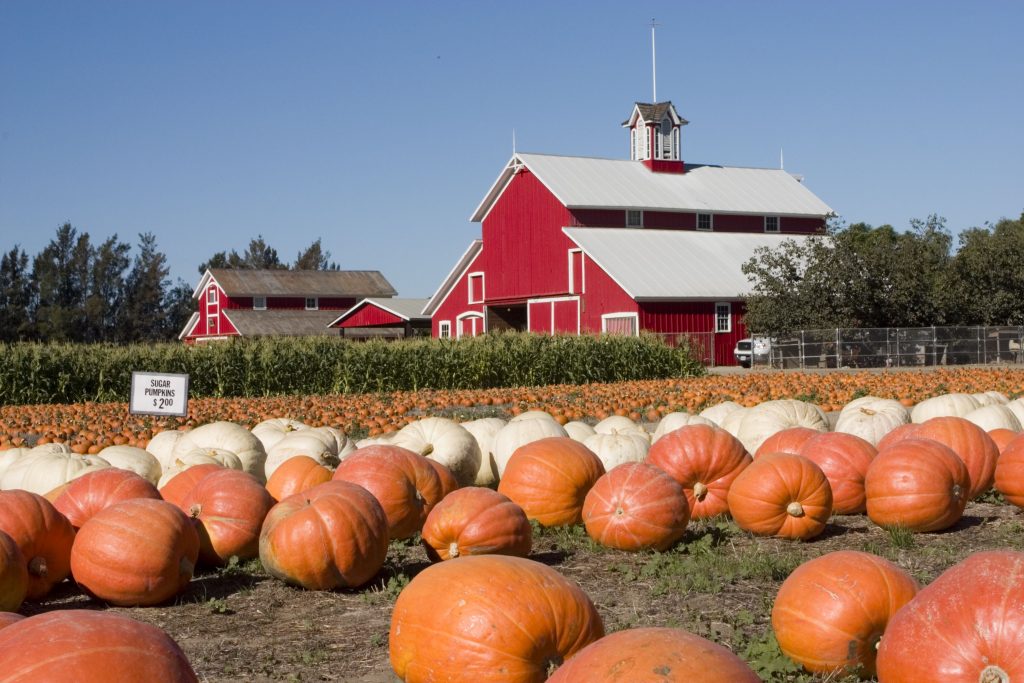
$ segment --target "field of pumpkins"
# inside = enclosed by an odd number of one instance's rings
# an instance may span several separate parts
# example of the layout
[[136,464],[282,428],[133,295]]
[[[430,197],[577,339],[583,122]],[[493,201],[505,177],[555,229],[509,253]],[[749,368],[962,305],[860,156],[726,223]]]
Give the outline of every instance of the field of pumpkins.
[[0,681],[474,681],[637,682],[839,681],[1012,683],[1024,680],[1024,407],[1024,370],[966,368],[923,372],[750,373],[618,384],[354,396],[297,396],[193,401],[187,419],[132,417],[123,403],[0,407]]

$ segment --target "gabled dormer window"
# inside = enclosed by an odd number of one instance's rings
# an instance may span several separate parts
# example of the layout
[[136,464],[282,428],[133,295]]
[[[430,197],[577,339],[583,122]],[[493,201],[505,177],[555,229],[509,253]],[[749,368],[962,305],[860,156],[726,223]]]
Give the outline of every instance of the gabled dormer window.
[[266,296],[253,296],[253,310],[266,310],[267,306]]
[[643,214],[642,210],[626,210],[626,227],[631,228],[636,228],[643,227]]
[[207,304],[217,304],[217,290],[216,286],[210,286],[207,291]]
[[318,310],[318,297],[305,297],[305,310]]

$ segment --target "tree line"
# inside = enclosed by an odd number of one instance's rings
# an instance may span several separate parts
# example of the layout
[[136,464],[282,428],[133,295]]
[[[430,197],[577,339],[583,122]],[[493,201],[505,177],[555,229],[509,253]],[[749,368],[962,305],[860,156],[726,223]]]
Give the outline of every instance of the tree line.
[[[58,227],[55,237],[32,259],[18,244],[0,256],[0,341],[109,342],[120,343],[174,340],[196,308],[192,298],[193,286],[179,278],[172,283],[166,255],[159,251],[155,236],[148,232],[139,234],[133,255],[131,246],[114,235],[100,243],[94,243],[88,232],[80,231],[67,222]],[[281,261],[276,251],[259,235],[241,255],[235,251],[216,253],[199,267],[200,275],[208,268],[283,268],[314,270],[338,270],[338,265],[330,261],[330,252],[323,249],[319,238],[299,254],[291,265]]]
[[800,330],[851,327],[867,328],[978,325],[1024,325],[1024,213],[1019,219],[1007,219],[962,231],[955,243],[944,219],[935,215],[910,221],[910,229],[901,233],[889,224],[876,227],[861,222],[848,225],[831,222],[826,234],[801,240],[788,239],[776,248],[761,248],[742,268],[752,286],[746,301],[746,328],[759,335],[780,336]]

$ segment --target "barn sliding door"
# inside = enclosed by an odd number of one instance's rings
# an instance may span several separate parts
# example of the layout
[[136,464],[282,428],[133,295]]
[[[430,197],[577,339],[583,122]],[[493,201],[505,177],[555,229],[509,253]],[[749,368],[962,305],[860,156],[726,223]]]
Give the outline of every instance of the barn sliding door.
[[532,332],[542,334],[579,334],[580,327],[579,304],[579,297],[555,297],[528,301],[528,329]]

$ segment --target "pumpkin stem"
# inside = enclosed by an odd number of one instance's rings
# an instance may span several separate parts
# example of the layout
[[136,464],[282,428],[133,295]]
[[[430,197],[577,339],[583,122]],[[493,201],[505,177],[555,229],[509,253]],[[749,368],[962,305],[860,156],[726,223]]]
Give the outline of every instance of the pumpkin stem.
[[625,513],[624,512],[623,508],[621,506],[616,509],[615,514],[617,516],[621,516]]
[[871,416],[875,415],[877,411],[867,408],[862,407],[860,410],[863,414],[870,416]]
[[696,482],[693,487],[693,491],[695,499],[699,501],[703,501],[706,496],[708,492],[708,487],[704,484],[700,482]]
[[37,556],[32,558],[28,564],[28,571],[31,576],[40,577],[46,577],[48,573],[48,568],[46,559],[42,556]]
[[1001,667],[994,665],[990,665],[983,669],[979,677],[979,683],[1010,683],[1010,676]]
[[428,456],[434,452],[434,445],[427,443],[423,449],[421,455]]
[[561,666],[564,661],[562,657],[557,654],[546,660],[544,667],[548,678]]
[[954,498],[959,499],[963,496],[964,492],[962,488],[958,483],[953,486],[952,493]]
[[457,542],[451,542],[449,546],[449,554],[450,558],[455,558],[459,556],[459,547]]
[[201,513],[202,509],[201,504],[197,503],[193,503],[189,509],[189,514],[190,518],[195,519],[199,517]]
[[787,506],[786,511],[789,515],[796,517],[800,517],[804,516],[804,510],[800,502],[794,501]]

